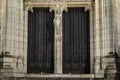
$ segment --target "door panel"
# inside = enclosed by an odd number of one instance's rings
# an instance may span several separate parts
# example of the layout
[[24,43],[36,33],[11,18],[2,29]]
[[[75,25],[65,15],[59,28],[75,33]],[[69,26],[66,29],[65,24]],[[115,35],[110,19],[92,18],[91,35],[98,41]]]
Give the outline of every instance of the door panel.
[[84,9],[85,8],[70,8],[69,7],[68,12],[63,12],[63,73],[81,74],[90,73],[90,35],[89,37],[90,33],[89,26],[90,28],[89,21],[89,11],[85,12]]
[[29,12],[28,19],[28,63],[27,61],[28,65],[28,73],[42,73],[40,72],[47,73],[53,73],[54,67],[54,59],[53,61],[54,57],[54,29],[53,24],[54,12],[50,13],[48,8],[34,8],[34,12]]

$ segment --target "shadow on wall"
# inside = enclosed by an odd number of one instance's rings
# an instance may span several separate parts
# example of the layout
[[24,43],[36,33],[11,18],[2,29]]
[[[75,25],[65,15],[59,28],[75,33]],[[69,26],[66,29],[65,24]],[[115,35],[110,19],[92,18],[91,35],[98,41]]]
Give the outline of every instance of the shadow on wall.
[[120,55],[119,57],[118,53],[115,53],[115,57],[116,65],[116,79],[114,80],[120,80]]
[[110,55],[115,54],[115,58],[116,68],[116,75],[115,80],[120,80],[120,44],[117,51],[115,49],[115,52],[111,52],[109,53]]

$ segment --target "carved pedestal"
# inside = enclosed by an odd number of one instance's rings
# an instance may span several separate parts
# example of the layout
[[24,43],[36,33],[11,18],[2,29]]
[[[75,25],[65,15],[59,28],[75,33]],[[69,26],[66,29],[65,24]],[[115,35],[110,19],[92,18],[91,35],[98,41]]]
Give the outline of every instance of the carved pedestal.
[[[13,64],[13,59],[14,57],[12,55],[11,56],[9,52],[2,52],[0,56],[0,72],[1,74],[0,75],[2,77],[2,76],[10,76],[10,75],[13,75],[11,74],[13,72],[13,65],[12,65]],[[1,78],[0,80],[2,80]],[[4,79],[3,79],[4,80]]]
[[112,54],[109,55],[105,57],[106,59],[106,63],[105,76],[105,80],[115,80],[116,71],[116,67],[115,56]]

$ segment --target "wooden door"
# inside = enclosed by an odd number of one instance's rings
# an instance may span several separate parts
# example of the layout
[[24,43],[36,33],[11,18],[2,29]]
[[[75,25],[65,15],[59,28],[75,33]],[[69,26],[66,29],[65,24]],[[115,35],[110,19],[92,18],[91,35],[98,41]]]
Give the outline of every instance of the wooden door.
[[49,8],[34,8],[33,11],[35,12],[30,12],[29,10],[28,21],[28,57],[27,55],[28,63],[27,61],[28,65],[27,64],[28,68],[28,73],[53,73],[54,67],[54,59],[53,61],[54,57],[54,32],[53,21],[54,15],[53,11],[52,13],[49,12]]
[[89,15],[89,11],[85,12],[84,9],[85,8],[70,8],[69,7],[68,12],[64,12],[63,15],[63,73],[81,74],[90,73],[90,30]]

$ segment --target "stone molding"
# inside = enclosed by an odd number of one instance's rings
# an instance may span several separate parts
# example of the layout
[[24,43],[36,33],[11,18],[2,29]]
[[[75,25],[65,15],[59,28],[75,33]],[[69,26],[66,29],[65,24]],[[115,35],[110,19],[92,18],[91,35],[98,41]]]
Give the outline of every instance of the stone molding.
[[[55,38],[54,43],[55,43],[54,47],[55,45],[54,50],[55,52],[54,57],[55,55],[54,60],[55,60],[54,65],[55,63],[54,69],[54,73],[62,73],[62,12],[65,11],[67,12],[68,11],[68,7],[82,7],[86,8],[84,9],[85,11],[93,9],[92,8],[92,2],[88,2],[84,1],[83,2],[79,1],[74,2],[74,1],[67,2],[63,1],[44,1],[40,2],[34,1],[29,0],[31,1],[24,2],[24,9],[28,14],[28,11],[34,12],[33,8],[36,7],[45,7],[49,8],[50,13],[51,12],[53,11],[55,12],[55,16],[53,22],[54,22],[55,30],[55,35],[54,33]],[[27,13],[26,17],[28,15]]]
[[[56,2],[47,2],[49,3],[45,2],[39,2],[41,3],[35,2],[24,2],[24,8],[26,11],[30,11],[29,10],[33,12],[33,8],[36,7],[49,7],[50,9],[50,11],[55,10],[55,8]],[[85,11],[90,10],[92,6],[92,2],[57,2],[61,5],[63,5],[65,11],[67,11],[67,8],[70,7],[84,7],[85,9]]]

